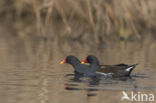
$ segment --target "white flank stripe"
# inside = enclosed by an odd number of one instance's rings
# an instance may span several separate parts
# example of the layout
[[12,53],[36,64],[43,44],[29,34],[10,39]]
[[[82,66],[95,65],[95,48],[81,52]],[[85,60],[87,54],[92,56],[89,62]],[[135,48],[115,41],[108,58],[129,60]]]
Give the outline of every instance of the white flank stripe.
[[103,75],[113,75],[113,73],[108,73],[97,72],[95,72],[100,74]]

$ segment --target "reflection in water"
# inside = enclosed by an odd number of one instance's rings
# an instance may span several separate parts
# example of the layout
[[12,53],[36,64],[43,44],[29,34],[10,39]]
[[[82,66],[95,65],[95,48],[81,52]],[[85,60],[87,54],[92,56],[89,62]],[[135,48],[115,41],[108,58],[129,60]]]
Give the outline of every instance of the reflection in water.
[[[71,80],[70,78],[70,82],[72,83],[66,83],[64,85],[64,89],[72,91],[70,90],[74,91],[72,90],[85,90],[87,92],[87,96],[96,96],[95,90],[96,91],[98,91],[98,89],[94,88],[89,88],[91,86],[98,85],[100,80],[100,78],[96,77],[84,77],[80,74],[75,73],[75,74],[71,76],[73,76]],[[79,86],[81,85],[75,84],[71,84],[75,82],[80,82],[78,83],[83,82],[85,82],[83,80],[84,78],[87,79],[87,80],[89,83],[88,87],[87,85],[88,88],[83,88],[83,89]],[[70,76],[72,75],[67,75]]]
[[[59,47],[57,42],[52,42],[50,39],[46,40],[40,40],[39,42],[37,38],[33,40],[20,38],[9,35],[1,35],[4,33],[0,33],[0,99],[2,103],[65,103],[88,103],[108,103],[121,102],[120,99],[122,95],[122,90],[133,91],[137,91],[151,93],[156,93],[156,82],[155,84],[156,77],[155,72],[156,74],[156,57],[155,53],[156,49],[156,41],[149,39],[142,41],[127,42],[124,47],[120,47],[120,43],[116,41],[115,43],[111,43],[107,47],[98,50],[85,46],[79,47],[75,46],[78,45],[77,42],[72,44],[75,49],[71,49],[72,47],[66,45]],[[92,54],[96,55],[99,59],[101,64],[117,64],[122,63],[131,64],[140,63],[133,72],[131,78],[118,78],[114,79],[106,78],[99,78],[91,77],[93,78],[83,77],[80,75],[73,75],[73,68],[69,65],[63,65],[63,66],[59,64],[60,60],[68,55],[73,55],[77,56],[82,61],[88,54]]]
[[[105,89],[107,90],[108,88],[105,87],[106,85],[111,86],[113,87],[111,89],[110,87],[109,90],[113,90],[114,88],[115,87],[119,85],[121,86],[122,85],[121,81],[122,83],[123,81],[124,85],[121,89],[122,90],[135,90],[133,91],[145,89],[147,87],[142,87],[142,88],[137,86],[137,85],[133,83],[131,83],[135,81],[135,79],[140,78],[145,79],[145,78],[147,79],[148,77],[142,74],[138,74],[132,75],[128,77],[124,77],[112,78],[99,77],[95,76],[89,77],[84,77],[83,75],[76,73],[74,74],[66,74],[65,76],[66,78],[70,77],[70,79],[65,82],[68,82],[64,84],[64,89],[70,91],[75,91],[79,90],[86,91],[88,97],[89,96],[97,96],[97,93],[96,92],[101,90],[105,90]],[[74,84],[77,83],[85,83],[88,85],[85,88],[80,86],[80,84]],[[102,84],[103,85],[102,89],[100,86],[97,86]],[[116,90],[121,90],[117,88],[116,88]],[[155,88],[150,88],[153,89]]]

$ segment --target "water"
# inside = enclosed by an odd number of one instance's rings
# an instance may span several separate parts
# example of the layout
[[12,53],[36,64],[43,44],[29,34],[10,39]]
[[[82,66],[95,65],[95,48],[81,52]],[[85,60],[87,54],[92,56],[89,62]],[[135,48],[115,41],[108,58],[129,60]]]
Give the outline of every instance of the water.
[[[72,49],[68,46],[61,47],[57,46],[57,42],[53,43],[49,41],[41,40],[40,41],[36,39],[32,40],[28,38],[17,37],[9,34],[3,35],[0,32],[0,96],[0,102],[3,103],[115,103],[113,102],[120,103],[122,102],[125,103],[129,101],[121,101],[122,93],[123,90],[128,92],[133,91],[137,93],[138,91],[142,93],[151,93],[156,94],[156,56],[156,40],[149,39],[142,41],[127,42],[126,44],[121,42],[112,43],[107,47],[102,48],[98,51],[91,48],[81,47],[83,48]],[[115,79],[105,78],[89,78],[85,77],[81,78],[76,78],[73,72],[73,68],[67,64],[61,65],[58,63],[66,57],[66,56],[71,54],[76,56],[82,60],[89,54],[95,54],[99,59],[101,64],[114,64],[123,63],[132,64],[139,63],[139,64],[132,73],[132,77],[130,78]]]

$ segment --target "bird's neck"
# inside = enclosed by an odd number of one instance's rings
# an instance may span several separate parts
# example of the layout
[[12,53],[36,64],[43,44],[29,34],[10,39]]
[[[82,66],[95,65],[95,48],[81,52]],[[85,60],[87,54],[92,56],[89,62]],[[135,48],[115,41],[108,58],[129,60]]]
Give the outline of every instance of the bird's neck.
[[99,69],[99,62],[95,62],[91,64],[90,66],[90,68],[91,66],[90,71],[95,72]]
[[77,61],[70,64],[75,68],[82,63],[79,61]]
[[99,61],[95,61],[91,63],[91,66],[99,66]]

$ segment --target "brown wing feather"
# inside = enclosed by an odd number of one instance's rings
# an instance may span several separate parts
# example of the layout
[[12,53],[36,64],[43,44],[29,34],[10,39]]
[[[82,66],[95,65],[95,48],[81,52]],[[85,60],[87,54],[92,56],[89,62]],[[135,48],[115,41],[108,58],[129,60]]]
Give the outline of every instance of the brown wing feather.
[[124,70],[130,66],[126,65],[121,65],[123,66],[115,65],[100,65],[100,68],[97,70],[100,72],[111,73],[115,73],[119,71],[120,70]]

